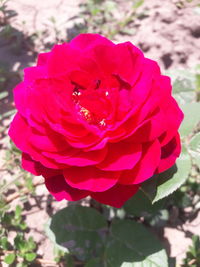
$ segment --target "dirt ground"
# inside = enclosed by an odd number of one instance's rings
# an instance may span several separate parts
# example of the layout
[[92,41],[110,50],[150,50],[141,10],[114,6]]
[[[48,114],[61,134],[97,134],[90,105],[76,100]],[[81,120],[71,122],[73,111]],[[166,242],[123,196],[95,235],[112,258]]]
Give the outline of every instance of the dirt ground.
[[[153,0],[146,0],[142,6],[137,11],[139,15],[127,27],[132,28],[133,32],[132,36],[118,33],[113,38],[115,42],[130,41],[134,44],[142,49],[146,56],[157,61],[160,65],[164,73],[167,69],[184,68],[193,68],[200,63],[200,8],[195,7],[200,1],[191,1],[193,2],[169,0],[167,1]],[[69,35],[74,26],[74,20],[82,21],[80,15],[80,4],[86,2],[82,0],[45,0],[41,1],[29,0],[13,0],[8,2],[9,9],[16,11],[17,15],[10,19],[11,24],[16,33],[23,32],[23,39],[27,35],[31,35],[37,32],[38,36],[34,47],[26,47],[15,53],[11,53],[10,47],[7,43],[0,39],[0,61],[7,63],[9,71],[17,71],[22,74],[23,68],[34,64],[36,53],[42,50],[48,50],[48,46],[43,46],[43,43],[49,43],[57,38],[58,32],[62,39],[70,39]],[[34,236],[35,241],[39,243],[38,253],[45,260],[44,266],[55,266],[52,262],[54,257],[53,252],[53,244],[45,237],[44,230],[44,225],[47,221],[50,215],[62,207],[66,206],[66,202],[55,202],[49,195],[44,185],[39,185],[36,189],[36,196],[29,199],[29,206],[23,211],[27,218],[27,223],[31,230],[29,234]],[[192,221],[184,223],[181,227],[178,223],[178,216],[171,214],[174,224],[169,223],[164,231],[164,237],[168,240],[169,244],[165,242],[171,257],[175,257],[178,263],[180,264],[185,255],[187,249],[191,242],[191,234],[200,234],[200,214]],[[11,179],[11,175],[7,171],[3,170],[5,151],[9,142],[8,137],[2,135],[1,141],[0,162],[0,175],[5,179]],[[118,10],[116,16],[120,17],[122,12],[124,14],[128,13],[130,1],[118,1],[116,3]],[[11,119],[3,120],[3,127],[7,127]],[[34,181],[42,181],[42,177],[36,177]],[[12,202],[13,207],[17,203],[18,198]],[[12,101],[12,95],[10,90],[10,98]],[[46,35],[41,34],[46,31]],[[5,109],[5,105],[1,107]]]

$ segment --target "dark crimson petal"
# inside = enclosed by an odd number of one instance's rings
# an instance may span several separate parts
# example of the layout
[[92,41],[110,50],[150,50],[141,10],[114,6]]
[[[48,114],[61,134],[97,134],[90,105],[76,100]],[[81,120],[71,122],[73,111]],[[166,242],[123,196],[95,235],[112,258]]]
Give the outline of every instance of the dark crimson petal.
[[135,166],[140,159],[141,158],[142,150],[142,146],[141,144],[137,144],[124,142],[118,142],[120,143],[110,144],[108,146],[108,153],[104,161],[96,166],[102,170],[109,171],[117,171],[131,169]]
[[37,176],[41,175],[41,171],[40,164],[37,164],[39,163],[33,160],[32,159],[28,154],[24,153],[22,153],[22,168],[32,173],[32,174]]
[[101,192],[107,190],[112,187],[116,184],[120,175],[120,172],[108,172],[100,170],[95,167],[91,166],[87,167],[71,167],[63,171],[64,176],[68,184],[74,188],[76,188],[82,190],[86,190],[94,192]]
[[175,137],[174,137],[165,145],[161,147],[161,158],[157,171],[158,173],[162,172],[166,170],[174,165],[176,160],[179,156],[181,151],[181,147],[180,138],[179,134],[177,133]]
[[22,166],[25,170],[30,172],[34,175],[39,176],[37,175],[42,175],[47,178],[53,176],[60,174],[61,172],[62,171],[58,170],[47,168],[39,163],[39,162],[33,160],[30,155],[26,154],[27,153],[22,153]]
[[104,204],[112,206],[117,208],[121,208],[122,205],[138,191],[140,185],[139,184],[135,185],[126,185],[116,184],[116,185],[109,189],[109,190],[102,192],[94,193],[90,194],[92,198],[93,198],[99,202]]
[[63,175],[56,175],[58,176],[53,176],[45,179],[45,183],[47,188],[51,194],[55,197],[57,201],[60,201],[64,199],[71,201],[76,201],[86,197],[89,193],[88,191],[75,189],[68,185]]
[[132,170],[130,170],[122,172],[119,182],[121,184],[138,184],[143,182],[151,177],[155,172],[159,164],[161,155],[160,143],[156,140],[156,141],[149,143],[143,145],[143,154],[140,161],[138,163]]

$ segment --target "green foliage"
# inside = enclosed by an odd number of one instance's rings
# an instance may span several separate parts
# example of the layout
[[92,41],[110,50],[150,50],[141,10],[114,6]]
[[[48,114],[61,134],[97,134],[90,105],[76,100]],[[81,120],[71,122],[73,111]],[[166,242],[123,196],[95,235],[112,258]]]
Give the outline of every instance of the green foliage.
[[181,124],[180,131],[181,136],[184,137],[192,133],[192,132],[195,128],[200,120],[199,114],[200,108],[200,102],[195,102],[197,103],[187,103],[183,105],[181,105],[181,108],[185,115],[183,123]]
[[61,262],[65,264],[69,267],[75,267],[74,259],[71,254],[64,252],[62,249],[56,248],[56,251],[54,251],[55,258],[54,259],[56,263],[61,263]]
[[[22,206],[17,205],[14,211],[8,211],[8,206],[2,201],[0,212],[0,218],[2,229],[0,229],[0,252],[5,253],[4,262],[10,265],[16,263],[21,259],[21,266],[28,266],[28,262],[33,262],[37,255],[35,252],[36,248],[36,244],[32,237],[26,238],[25,233],[27,226],[22,215]],[[9,236],[9,230],[13,230],[18,233],[14,239],[13,245],[9,240],[8,236]]]
[[171,194],[181,186],[186,180],[187,179],[191,169],[191,160],[189,154],[183,149],[181,156],[177,159],[176,163],[173,167],[169,169],[164,172],[154,176],[141,185],[142,189],[152,202],[153,203],[154,203],[166,197]]
[[190,246],[188,251],[184,260],[183,267],[195,267],[200,266],[200,240],[199,236],[193,235],[192,240],[192,246]]
[[10,265],[14,263],[16,256],[14,253],[12,253],[8,254],[4,259],[4,262]]
[[166,204],[166,200],[165,198],[153,204],[149,197],[148,197],[141,187],[140,190],[129,200],[125,203],[124,208],[124,209],[126,213],[126,217],[134,216],[138,217],[142,217],[144,218],[146,223],[152,226],[159,227],[163,227],[167,222],[169,218],[168,210],[164,209],[164,208]]
[[56,242],[59,245],[65,247],[80,260],[85,260],[89,259],[91,255],[98,255],[101,251],[103,244],[105,235],[106,221],[95,209],[78,206],[72,206],[61,210],[54,215],[51,221],[50,226],[51,231],[55,234]]
[[14,245],[11,245],[10,241],[9,243],[6,236],[3,236],[0,240],[0,248],[7,251],[8,254],[4,257],[4,262],[8,263],[6,264],[11,264],[15,262],[18,262],[20,258],[22,262],[22,264],[27,267],[29,262],[34,262],[35,258],[36,260],[37,255],[35,252],[36,248],[36,244],[33,239],[34,238],[30,237],[27,239],[26,240],[25,235],[23,232],[19,232],[14,239]]
[[134,27],[130,27],[130,25],[139,14],[137,9],[143,4],[144,0],[135,0],[129,10],[126,10],[120,20],[115,17],[118,12],[118,5],[116,1],[110,0],[87,0],[85,4],[81,4],[82,11],[80,15],[83,19],[84,23],[80,28],[80,32],[84,31],[85,32],[96,32],[106,36],[109,38],[114,38],[118,33],[123,34],[132,35],[134,32]]
[[97,267],[101,267],[104,266],[102,260],[99,258],[92,258],[94,259],[90,259],[85,265],[85,267],[95,267],[93,266]]
[[123,266],[123,264],[127,263],[131,266],[137,266],[135,265],[140,266],[158,266],[162,267],[167,266],[167,259],[166,252],[158,241],[145,227],[140,224],[130,220],[114,220],[109,227],[103,216],[92,208],[76,206],[70,206],[56,213],[52,218],[47,233],[50,234],[50,239],[54,235],[54,239],[57,245],[67,248],[70,253],[78,258],[87,262],[86,266],[92,266],[92,264],[97,264],[94,266]]
[[198,90],[198,66],[194,69],[189,70],[183,69],[177,69],[175,70],[173,69],[166,71],[166,74],[170,76],[172,80],[173,90],[173,94],[175,98],[178,102],[180,104],[190,103],[194,102],[197,98]]
[[154,204],[152,204],[151,200],[143,190],[143,188],[139,188],[141,189],[129,200],[125,203],[124,208],[126,212],[130,215],[133,215],[138,217],[142,216],[155,215],[159,209],[160,210],[163,207],[165,200],[159,201]]
[[167,260],[167,256],[165,251],[162,247],[159,241],[142,225],[133,221],[128,220],[118,221],[114,221],[111,225],[110,233],[110,237],[107,243],[104,257],[106,262],[106,266],[110,267],[117,266],[115,267],[122,266],[147,266],[158,266],[163,267],[168,266]]
[[22,214],[22,210],[21,206],[17,205],[14,212],[6,212],[2,214],[1,215],[1,221],[3,226],[6,227],[14,227],[21,230],[25,230],[27,227],[26,223],[24,221],[21,212]]
[[199,168],[200,170],[200,132],[199,132],[195,134],[191,139],[189,143],[189,150],[194,161]]

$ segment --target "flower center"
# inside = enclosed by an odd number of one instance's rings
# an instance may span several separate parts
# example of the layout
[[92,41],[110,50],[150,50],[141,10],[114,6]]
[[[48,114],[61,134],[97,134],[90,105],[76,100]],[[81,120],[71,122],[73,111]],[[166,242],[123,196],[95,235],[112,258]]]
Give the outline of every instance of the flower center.
[[75,86],[74,90],[72,94],[72,98],[79,116],[85,120],[89,124],[96,126],[101,129],[103,129],[107,127],[107,119],[110,113],[110,102],[108,98],[109,97],[109,93],[110,92],[106,91],[91,89],[82,89]]

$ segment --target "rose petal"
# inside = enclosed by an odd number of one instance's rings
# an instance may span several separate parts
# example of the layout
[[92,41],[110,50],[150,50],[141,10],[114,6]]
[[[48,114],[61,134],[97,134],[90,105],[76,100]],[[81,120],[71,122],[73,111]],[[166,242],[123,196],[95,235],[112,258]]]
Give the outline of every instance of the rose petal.
[[143,154],[140,161],[138,163],[132,170],[122,172],[119,182],[121,184],[138,184],[143,182],[152,176],[159,165],[161,153],[160,146],[160,144],[157,140],[153,142],[143,145]]
[[48,62],[47,70],[48,74],[50,77],[54,77],[59,75],[63,75],[70,71],[74,69],[77,69],[78,62],[79,62],[81,57],[83,56],[79,50],[75,49],[68,44],[66,43],[63,44],[55,45],[52,50]]
[[108,190],[103,192],[99,192],[90,194],[92,198],[93,198],[99,202],[104,204],[112,206],[117,208],[121,208],[122,205],[137,192],[139,188],[139,184],[135,185],[123,185],[117,184]]
[[62,153],[55,154],[44,152],[43,153],[45,156],[54,158],[56,162],[63,163],[72,166],[79,166],[77,167],[93,165],[97,164],[102,161],[105,157],[107,152],[107,148],[105,148],[101,150],[87,152],[79,151],[78,152],[69,154],[64,152]]
[[102,44],[105,45],[109,45],[113,46],[114,45],[111,41],[104,37],[98,34],[92,34],[89,33],[85,34],[80,34],[70,42],[70,46],[73,48],[82,50],[89,49],[90,49],[96,45]]
[[87,190],[95,192],[101,192],[107,190],[112,187],[116,184],[120,175],[120,172],[108,172],[100,170],[95,167],[89,166],[91,167],[71,167],[63,171],[64,175],[64,176],[68,184],[73,187],[82,190]]
[[38,56],[37,62],[37,66],[42,66],[47,64],[48,62],[48,60],[51,54],[51,52],[46,52],[48,53],[40,53]]
[[37,176],[41,175],[41,173],[40,164],[37,162],[33,160],[32,159],[28,154],[24,153],[22,153],[22,168],[32,173],[32,174]]
[[156,113],[151,116],[136,128],[133,132],[128,134],[130,136],[128,139],[128,141],[138,143],[148,142],[154,140],[160,136],[166,129],[167,128],[165,120],[165,115],[164,117],[163,113],[161,109],[160,111],[158,107],[157,111],[153,112]]
[[158,173],[162,172],[166,170],[174,165],[176,160],[179,156],[181,151],[181,147],[180,138],[179,134],[177,133],[175,137],[174,137],[165,145],[161,147],[161,158],[157,171]]
[[38,149],[36,150],[40,150],[43,152],[56,152],[58,153],[63,151],[70,150],[71,151],[72,149],[67,143],[65,139],[60,135],[50,130],[46,132],[46,135],[42,135],[37,132],[37,131],[33,129],[31,134],[29,137],[29,142],[31,142],[32,146],[33,146]]
[[62,171],[58,170],[47,168],[38,162],[32,159],[31,156],[25,153],[22,153],[22,167],[26,170],[30,172],[34,175],[39,176],[37,175],[42,175],[46,178],[60,174],[61,172]]
[[70,187],[67,183],[63,175],[56,175],[58,176],[53,176],[46,179],[45,178],[45,183],[47,188],[51,194],[55,197],[57,201],[60,201],[64,199],[71,201],[76,201],[86,197],[89,193],[89,192],[82,190],[80,190]]
[[180,109],[176,101],[171,97],[170,99],[163,104],[163,107],[162,107],[165,114],[165,118],[167,126],[167,130],[166,133],[160,141],[162,145],[163,146],[169,142],[176,134],[177,131],[183,119],[184,115],[182,111]]
[[109,144],[108,147],[108,153],[104,161],[96,166],[102,170],[109,171],[117,171],[121,170],[132,169],[140,159],[142,152],[142,148],[141,144],[122,142],[118,142],[120,143],[113,144]]
[[42,66],[29,67],[24,69],[24,82],[27,82],[31,84],[31,82],[35,82],[33,81],[40,79],[49,77],[48,76],[47,69],[46,67],[41,65]]
[[54,163],[56,162],[52,159],[47,158],[43,156],[41,152],[36,149],[32,147],[31,142],[30,144],[29,139],[32,133],[31,128],[27,123],[26,119],[21,116],[18,111],[11,123],[8,134],[11,138],[17,147],[22,151],[30,155],[33,159],[34,160],[42,163],[45,167],[55,169],[64,168],[69,167],[64,164]]

